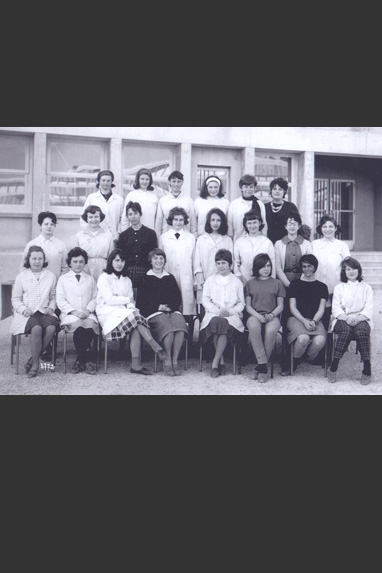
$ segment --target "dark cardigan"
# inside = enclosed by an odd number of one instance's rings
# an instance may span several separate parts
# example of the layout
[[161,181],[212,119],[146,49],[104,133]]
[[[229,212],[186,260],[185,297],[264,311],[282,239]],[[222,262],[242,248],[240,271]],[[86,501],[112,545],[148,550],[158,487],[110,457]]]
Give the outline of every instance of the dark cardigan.
[[141,313],[144,317],[148,317],[158,312],[161,305],[166,305],[174,312],[180,311],[182,303],[182,295],[176,280],[173,275],[166,276],[161,279],[155,276],[150,276],[146,275],[143,279],[142,287],[138,292],[138,298],[137,305]]
[[148,271],[150,268],[150,264],[148,258],[149,253],[158,247],[158,240],[155,232],[144,226],[137,232],[130,228],[121,234],[118,241],[116,243],[116,247],[122,250],[128,267],[135,266],[146,268]]

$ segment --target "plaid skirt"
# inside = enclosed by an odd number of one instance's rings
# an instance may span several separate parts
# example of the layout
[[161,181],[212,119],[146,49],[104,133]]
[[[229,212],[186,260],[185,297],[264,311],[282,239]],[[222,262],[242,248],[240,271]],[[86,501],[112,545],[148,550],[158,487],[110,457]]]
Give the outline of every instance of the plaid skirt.
[[134,330],[140,325],[150,329],[148,321],[142,316],[138,310],[133,310],[127,318],[111,332],[106,336],[108,342],[118,341],[125,338]]
[[150,267],[149,267],[145,265],[140,265],[130,266],[131,265],[127,266],[128,274],[128,275],[131,280],[133,284],[133,288],[136,289],[140,289],[142,286],[142,280],[146,275]]

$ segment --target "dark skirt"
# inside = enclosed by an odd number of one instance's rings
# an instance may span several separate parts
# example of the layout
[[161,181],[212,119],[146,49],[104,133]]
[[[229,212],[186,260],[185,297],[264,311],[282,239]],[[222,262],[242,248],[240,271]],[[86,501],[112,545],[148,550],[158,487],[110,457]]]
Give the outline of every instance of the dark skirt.
[[128,275],[131,280],[133,284],[133,288],[135,289],[139,289],[142,287],[142,283],[143,279],[146,275],[150,267],[149,267],[141,265],[130,266],[130,264],[127,268],[128,272]]
[[223,335],[227,336],[232,343],[233,344],[240,344],[243,338],[243,334],[237,330],[224,318],[218,317],[214,317],[206,328],[201,331],[200,336],[200,341],[203,346],[210,338],[216,335],[222,336]]
[[48,315],[45,315],[38,311],[34,315],[30,317],[27,323],[25,333],[29,334],[34,327],[39,326],[44,329],[50,326],[55,326],[58,331],[59,327],[59,321],[57,317]]
[[164,338],[170,334],[178,332],[184,332],[187,336],[189,333],[186,322],[184,318],[180,313],[163,314],[164,313],[149,320],[149,324],[153,337],[158,343],[162,342]]

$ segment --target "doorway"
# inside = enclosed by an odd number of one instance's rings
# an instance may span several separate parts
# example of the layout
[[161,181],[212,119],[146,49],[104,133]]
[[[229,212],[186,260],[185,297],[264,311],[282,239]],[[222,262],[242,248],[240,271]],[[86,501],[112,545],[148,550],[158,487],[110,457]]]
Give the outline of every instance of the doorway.
[[[318,226],[322,217],[329,214],[335,218],[342,229],[342,233],[340,239],[349,245],[350,250],[354,250],[356,237],[355,236],[355,213],[356,185],[355,181],[334,180],[324,179],[315,179],[315,217],[316,227]],[[317,233],[315,238],[319,238]]]
[[223,188],[225,196],[230,202],[240,196],[239,182],[242,175],[242,154],[240,150],[210,148],[194,147],[192,161],[192,198],[195,200],[200,194],[201,189],[206,178],[210,176],[218,176],[223,182]]

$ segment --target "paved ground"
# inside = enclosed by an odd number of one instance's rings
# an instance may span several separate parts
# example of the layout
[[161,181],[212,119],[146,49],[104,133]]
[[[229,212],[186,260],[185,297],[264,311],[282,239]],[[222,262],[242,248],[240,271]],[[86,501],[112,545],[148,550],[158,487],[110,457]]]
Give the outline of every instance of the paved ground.
[[[279,374],[280,366],[276,363],[275,376],[265,387],[249,379],[254,369],[252,365],[244,367],[241,376],[232,376],[232,364],[228,364],[228,375],[217,380],[210,379],[210,366],[204,363],[204,373],[200,374],[197,356],[190,358],[190,369],[180,378],[166,378],[162,372],[147,378],[130,374],[130,364],[119,362],[110,362],[108,375],[101,372],[94,377],[84,374],[63,376],[62,338],[60,337],[57,371],[53,373],[41,372],[35,380],[29,381],[23,371],[24,364],[29,356],[29,343],[25,340],[22,345],[19,376],[15,376],[15,367],[10,366],[10,319],[0,322],[0,342],[2,350],[0,354],[0,395],[120,395],[204,395],[208,396],[219,395],[267,396],[276,395],[382,395],[382,350],[379,346],[382,334],[382,292],[376,294],[375,309],[375,318],[376,326],[373,336],[373,363],[374,380],[372,385],[365,388],[360,385],[362,367],[359,358],[354,351],[348,353],[340,367],[338,383],[334,386],[329,384],[321,368],[304,365],[299,369],[293,378],[282,378]],[[71,346],[69,358],[69,364],[73,363],[75,357]],[[146,364],[153,367],[153,362]]]

